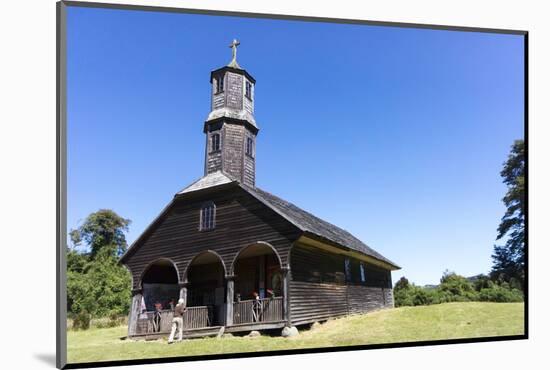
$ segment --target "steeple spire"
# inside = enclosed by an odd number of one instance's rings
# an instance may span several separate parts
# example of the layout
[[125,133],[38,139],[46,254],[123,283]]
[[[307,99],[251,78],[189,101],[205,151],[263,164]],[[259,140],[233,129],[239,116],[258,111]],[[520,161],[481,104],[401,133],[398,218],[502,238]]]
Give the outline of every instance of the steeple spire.
[[229,46],[232,50],[232,59],[229,64],[211,72],[210,81],[212,85],[211,100],[211,110],[204,124],[204,131],[206,135],[205,175],[220,171],[229,177],[251,187],[255,187],[255,149],[256,137],[259,130],[254,117],[255,89],[255,79],[245,70],[241,68],[237,62],[237,47],[240,43],[235,38]]
[[232,50],[232,59],[228,66],[229,67],[240,69],[242,69],[241,68],[237,62],[236,57],[237,59],[237,46],[241,45],[239,44],[241,43],[237,40],[235,38],[229,46]]

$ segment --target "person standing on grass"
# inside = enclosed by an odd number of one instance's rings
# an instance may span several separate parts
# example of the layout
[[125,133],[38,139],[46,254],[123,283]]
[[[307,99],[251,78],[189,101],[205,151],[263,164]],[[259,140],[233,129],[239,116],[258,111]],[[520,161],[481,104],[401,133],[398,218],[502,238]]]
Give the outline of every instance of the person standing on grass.
[[177,341],[181,341],[183,336],[183,317],[186,310],[183,298],[180,298],[174,310],[174,313],[172,323],[171,333],[168,340],[168,344],[173,343],[175,333],[177,328],[178,332],[178,337]]

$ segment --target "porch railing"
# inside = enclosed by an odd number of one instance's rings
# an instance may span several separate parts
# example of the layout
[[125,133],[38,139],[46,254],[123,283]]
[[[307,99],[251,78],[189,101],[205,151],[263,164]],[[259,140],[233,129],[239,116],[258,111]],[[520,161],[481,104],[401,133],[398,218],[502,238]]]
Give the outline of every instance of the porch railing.
[[195,306],[193,307],[188,307],[184,315],[184,329],[191,329],[207,327],[212,325],[213,319],[213,306]]
[[[163,310],[158,312],[150,311],[140,314],[137,322],[136,335],[153,334],[163,334],[170,333],[172,324],[173,314],[173,310]],[[190,329],[202,328],[210,326],[212,322],[213,312],[213,307],[209,306],[195,306],[193,307],[188,307],[183,318],[183,330]]]
[[233,305],[233,324],[238,324],[262,322],[271,322],[283,320],[283,297],[273,297],[275,298],[270,298],[247,300],[236,302]]

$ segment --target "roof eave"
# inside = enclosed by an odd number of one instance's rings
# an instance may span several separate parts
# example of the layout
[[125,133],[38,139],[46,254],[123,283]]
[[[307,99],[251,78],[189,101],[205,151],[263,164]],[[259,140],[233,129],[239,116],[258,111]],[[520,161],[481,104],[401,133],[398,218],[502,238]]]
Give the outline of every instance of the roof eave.
[[318,243],[326,245],[330,247],[339,249],[345,252],[345,254],[352,255],[359,255],[364,256],[367,261],[393,271],[401,269],[401,267],[392,262],[388,260],[383,260],[374,256],[346,246],[333,241],[324,237],[311,232],[306,230],[303,235],[299,240],[300,241],[309,244],[307,239],[315,241]]

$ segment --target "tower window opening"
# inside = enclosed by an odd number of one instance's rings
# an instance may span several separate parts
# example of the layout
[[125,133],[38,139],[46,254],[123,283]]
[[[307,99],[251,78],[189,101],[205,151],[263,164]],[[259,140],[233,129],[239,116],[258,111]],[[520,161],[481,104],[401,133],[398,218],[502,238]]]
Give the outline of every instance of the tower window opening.
[[250,82],[246,81],[245,86],[245,96],[250,100],[252,100],[252,84]]
[[223,76],[219,76],[215,78],[216,86],[216,93],[220,93],[224,91],[224,80]]
[[249,156],[253,157],[253,140],[251,137],[247,137],[246,142],[245,153]]
[[220,150],[220,135],[216,133],[211,136],[211,152],[215,152]]

